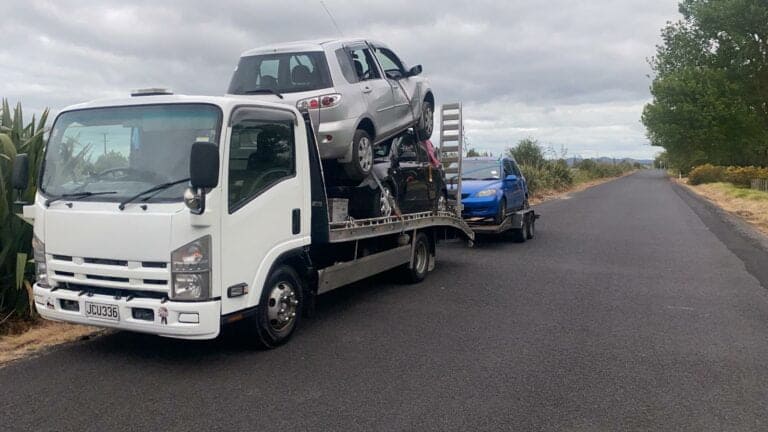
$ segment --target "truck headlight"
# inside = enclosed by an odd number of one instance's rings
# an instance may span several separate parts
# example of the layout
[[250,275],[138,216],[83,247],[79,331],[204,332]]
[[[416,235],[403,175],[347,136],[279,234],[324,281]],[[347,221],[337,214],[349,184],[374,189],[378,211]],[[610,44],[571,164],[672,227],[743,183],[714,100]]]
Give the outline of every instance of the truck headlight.
[[497,189],[487,189],[476,193],[474,197],[484,197],[495,196],[497,192]]
[[171,257],[172,283],[171,298],[175,300],[204,300],[210,298],[211,248],[211,237],[207,235],[185,245],[172,252]]
[[33,236],[32,244],[33,248],[33,255],[34,259],[36,280],[39,286],[48,288],[49,286],[47,275],[47,266],[45,258],[45,244],[35,236]]

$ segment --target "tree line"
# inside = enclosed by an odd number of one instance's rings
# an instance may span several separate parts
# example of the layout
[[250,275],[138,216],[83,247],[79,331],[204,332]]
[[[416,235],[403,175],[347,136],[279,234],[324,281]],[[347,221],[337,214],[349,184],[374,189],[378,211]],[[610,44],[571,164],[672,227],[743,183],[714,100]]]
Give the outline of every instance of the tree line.
[[687,171],[699,165],[768,166],[768,0],[683,0],[679,5],[682,20],[668,23],[662,30],[663,43],[657,46],[656,54],[650,61],[654,76],[651,88],[653,99],[643,110],[642,120],[652,145],[664,148],[661,164]]

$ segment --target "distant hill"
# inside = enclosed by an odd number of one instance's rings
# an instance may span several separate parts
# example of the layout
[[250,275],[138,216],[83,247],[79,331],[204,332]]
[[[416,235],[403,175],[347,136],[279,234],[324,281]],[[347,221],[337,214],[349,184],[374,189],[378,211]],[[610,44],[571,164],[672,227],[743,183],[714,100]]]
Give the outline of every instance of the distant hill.
[[[644,159],[622,158],[617,158],[601,157],[599,158],[588,158],[586,159],[591,159],[599,163],[610,164],[619,163],[623,161],[633,164],[636,162],[645,165],[652,165],[654,161],[651,159]],[[585,159],[585,158],[580,158],[572,157],[566,159],[567,164],[570,166]]]

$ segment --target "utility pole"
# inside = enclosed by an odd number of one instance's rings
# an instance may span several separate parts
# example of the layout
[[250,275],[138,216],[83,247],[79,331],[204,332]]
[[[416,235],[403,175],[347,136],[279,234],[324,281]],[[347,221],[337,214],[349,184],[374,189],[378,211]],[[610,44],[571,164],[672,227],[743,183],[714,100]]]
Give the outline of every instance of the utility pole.
[[103,138],[104,154],[106,157],[107,151],[107,133],[103,133]]

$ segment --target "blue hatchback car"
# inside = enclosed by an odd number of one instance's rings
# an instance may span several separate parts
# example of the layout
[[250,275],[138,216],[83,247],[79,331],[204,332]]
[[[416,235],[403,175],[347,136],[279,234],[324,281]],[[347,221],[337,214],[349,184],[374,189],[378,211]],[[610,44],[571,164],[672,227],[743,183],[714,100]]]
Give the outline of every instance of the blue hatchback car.
[[516,161],[510,157],[495,158],[485,157],[472,157],[463,159],[462,168],[462,190],[463,218],[492,218],[496,224],[501,223],[509,212],[520,210],[528,206],[528,192],[526,180],[522,174]]

